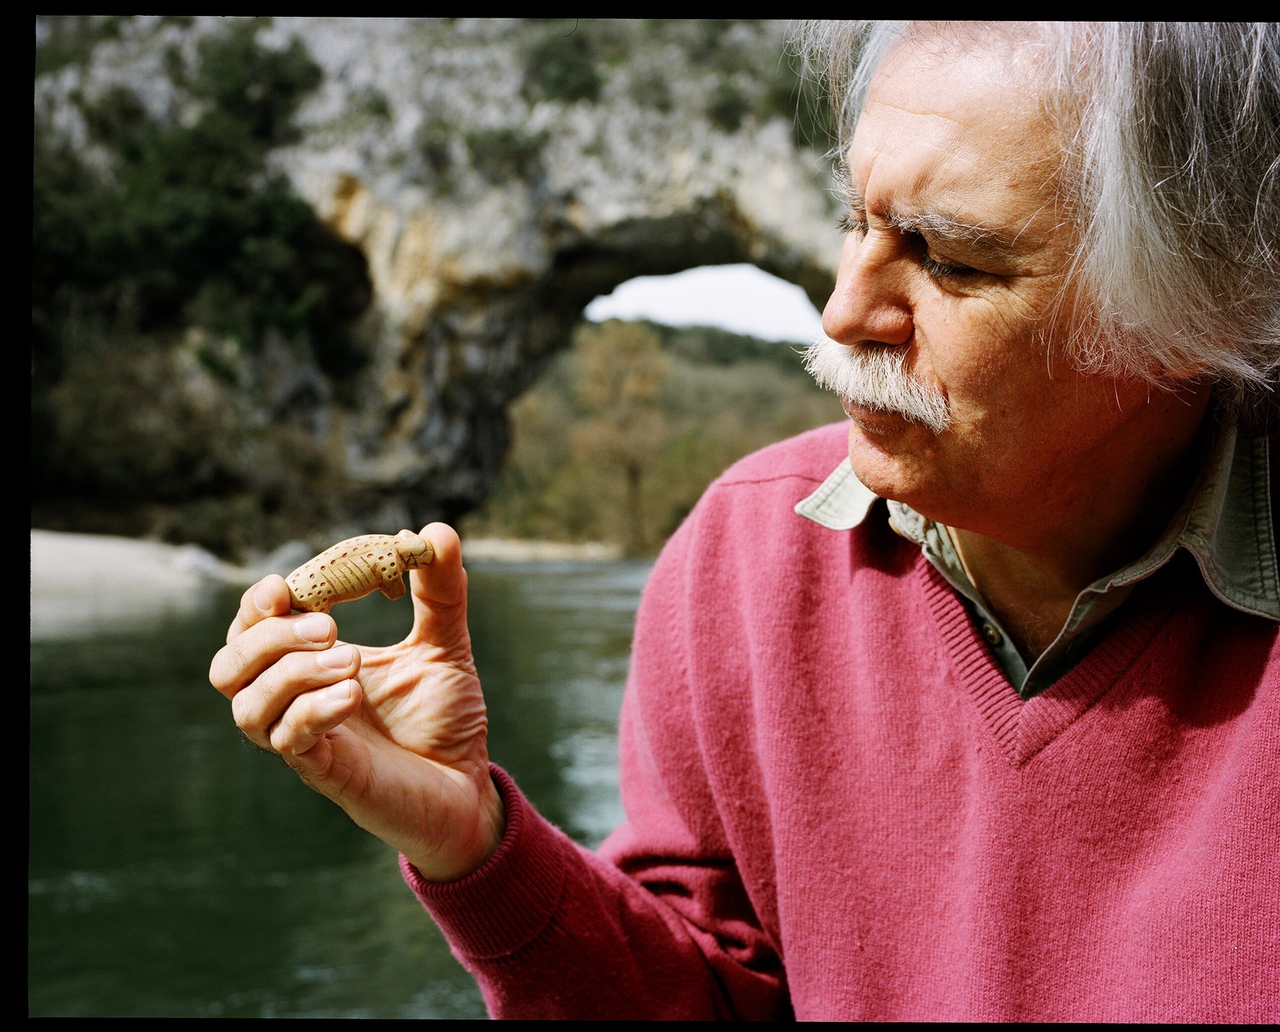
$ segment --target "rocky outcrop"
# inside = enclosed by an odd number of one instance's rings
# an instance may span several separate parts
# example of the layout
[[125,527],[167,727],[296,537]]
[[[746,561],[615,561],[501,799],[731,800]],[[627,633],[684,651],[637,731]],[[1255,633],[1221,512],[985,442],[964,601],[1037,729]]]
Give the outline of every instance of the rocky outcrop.
[[[594,297],[637,275],[665,274],[704,264],[747,262],[802,286],[820,308],[831,290],[839,245],[827,173],[817,150],[797,144],[790,95],[797,84],[783,57],[785,27],[776,23],[450,21],[278,18],[261,29],[258,42],[280,48],[299,38],[323,70],[323,82],[298,113],[303,137],[271,158],[334,231],[364,252],[375,291],[367,322],[368,364],[342,392],[348,407],[322,424],[348,493],[344,508],[351,528],[392,531],[438,517],[454,517],[479,503],[492,484],[507,443],[506,405],[535,379]],[[191,54],[199,34],[220,31],[216,19],[179,24],[143,20],[95,50],[76,83],[87,91],[111,82],[152,83],[151,106],[166,104],[159,68],[165,50]]]

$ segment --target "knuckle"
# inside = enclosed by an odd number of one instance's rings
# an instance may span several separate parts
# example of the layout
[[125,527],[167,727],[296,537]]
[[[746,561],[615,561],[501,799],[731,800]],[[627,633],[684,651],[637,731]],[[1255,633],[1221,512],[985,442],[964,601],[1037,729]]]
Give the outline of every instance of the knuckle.
[[246,734],[255,739],[261,739],[267,723],[260,704],[260,693],[250,688],[236,694],[232,700],[232,713],[237,726]]
[[293,752],[290,748],[290,734],[286,726],[286,721],[283,719],[272,727],[268,735],[268,739],[273,750],[288,761]]
[[215,653],[209,669],[209,680],[213,687],[224,693],[230,686],[230,681],[226,668],[225,647]]
[[345,660],[335,668],[319,661],[324,652],[306,651],[282,651],[285,646],[272,647],[272,635],[248,634],[218,651],[211,665],[210,680],[231,701],[232,715],[238,727],[255,743],[281,753],[304,751],[311,744],[301,741],[309,736],[314,737],[313,726],[323,714],[319,713],[313,690],[350,676],[350,668],[358,661],[358,651],[351,646],[340,646],[338,658]]
[[256,658],[256,651],[251,646],[251,642],[246,641],[246,635],[241,635],[228,645],[224,650],[229,656],[232,663],[237,670],[243,670],[250,666]]
[[210,665],[209,678],[212,685],[223,694],[229,696],[240,691],[254,677],[260,672],[265,664],[260,649],[255,648],[255,639],[250,636],[241,635],[218,650]]
[[313,745],[316,736],[310,727],[310,720],[304,700],[297,700],[271,729],[268,737],[274,750],[288,761],[306,751]]
[[298,641],[285,620],[270,620],[248,629],[233,638],[215,655],[211,669],[211,680],[225,694],[242,689],[251,681],[290,657],[291,650],[306,645]]

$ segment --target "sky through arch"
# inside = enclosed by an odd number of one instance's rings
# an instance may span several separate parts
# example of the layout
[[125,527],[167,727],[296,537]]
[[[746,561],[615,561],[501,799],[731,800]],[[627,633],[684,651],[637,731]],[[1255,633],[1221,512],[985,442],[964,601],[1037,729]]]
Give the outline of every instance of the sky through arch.
[[808,343],[821,333],[821,317],[801,287],[773,276],[750,264],[695,267],[670,276],[641,276],[620,284],[611,294],[598,297],[583,311],[586,318],[596,323],[612,318],[627,320],[645,319],[672,326],[705,325],[771,340]]

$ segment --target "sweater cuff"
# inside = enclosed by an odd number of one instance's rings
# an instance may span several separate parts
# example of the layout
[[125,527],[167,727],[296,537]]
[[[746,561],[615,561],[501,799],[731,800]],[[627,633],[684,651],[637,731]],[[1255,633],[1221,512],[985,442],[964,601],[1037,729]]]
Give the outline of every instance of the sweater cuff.
[[481,961],[511,954],[531,941],[547,927],[559,905],[566,877],[564,846],[568,840],[536,812],[506,772],[491,763],[489,771],[505,805],[506,829],[500,848],[477,870],[457,881],[445,883],[428,882],[403,854],[399,862],[405,879],[431,917],[437,922],[455,953]]

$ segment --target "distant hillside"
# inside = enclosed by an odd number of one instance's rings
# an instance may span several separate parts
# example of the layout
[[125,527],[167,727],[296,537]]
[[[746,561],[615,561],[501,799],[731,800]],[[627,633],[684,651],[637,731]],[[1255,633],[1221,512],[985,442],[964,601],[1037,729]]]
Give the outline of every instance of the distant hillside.
[[648,323],[612,322],[582,325],[575,332],[572,349],[556,358],[544,376],[510,408],[513,442],[496,487],[484,505],[462,523],[468,535],[616,543],[631,555],[653,554],[676,528],[711,481],[738,458],[773,442],[843,417],[837,399],[817,387],[803,369],[796,347],[710,328],[675,329]]

